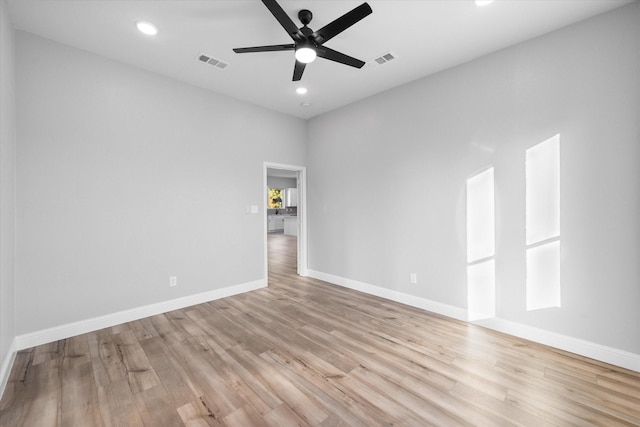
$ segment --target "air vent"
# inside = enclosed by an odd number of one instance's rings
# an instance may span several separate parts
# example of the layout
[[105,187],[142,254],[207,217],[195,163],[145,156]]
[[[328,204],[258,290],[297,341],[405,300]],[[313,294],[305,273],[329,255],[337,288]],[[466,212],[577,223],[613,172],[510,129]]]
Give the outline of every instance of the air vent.
[[220,69],[225,69],[229,64],[205,54],[200,54],[197,59],[201,62],[208,64]]
[[395,56],[390,52],[389,52],[374,59],[375,62],[380,65],[384,64],[391,61],[395,59]]

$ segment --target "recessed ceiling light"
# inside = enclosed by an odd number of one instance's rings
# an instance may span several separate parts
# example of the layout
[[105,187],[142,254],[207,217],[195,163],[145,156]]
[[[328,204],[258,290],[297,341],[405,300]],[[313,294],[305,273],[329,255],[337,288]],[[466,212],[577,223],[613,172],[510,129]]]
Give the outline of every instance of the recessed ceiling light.
[[478,6],[484,6],[489,4],[493,2],[495,0],[475,0],[475,4]]
[[303,95],[307,93],[308,92],[306,88],[304,87],[299,87],[297,88],[296,89],[296,93],[300,95]]
[[147,35],[155,35],[159,32],[158,31],[157,27],[151,23],[146,21],[138,21],[137,20],[136,25],[139,31]]

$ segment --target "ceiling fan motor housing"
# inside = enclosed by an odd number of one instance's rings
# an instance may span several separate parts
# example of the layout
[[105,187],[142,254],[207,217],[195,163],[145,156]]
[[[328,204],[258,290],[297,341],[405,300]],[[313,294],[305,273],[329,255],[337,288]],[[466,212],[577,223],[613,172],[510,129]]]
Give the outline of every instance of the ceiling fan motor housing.
[[298,16],[299,19],[302,24],[306,27],[311,21],[313,17],[313,15],[311,11],[306,9],[303,9],[299,11]]

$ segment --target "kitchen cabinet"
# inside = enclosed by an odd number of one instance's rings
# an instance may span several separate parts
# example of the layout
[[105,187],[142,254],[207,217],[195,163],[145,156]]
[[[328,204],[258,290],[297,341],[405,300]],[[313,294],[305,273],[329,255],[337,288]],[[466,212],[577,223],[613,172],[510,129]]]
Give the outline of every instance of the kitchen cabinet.
[[298,192],[297,188],[286,188],[285,191],[285,206],[288,207],[297,207],[298,201]]
[[288,235],[297,236],[298,234],[298,217],[296,216],[289,216],[284,218],[284,234]]
[[284,216],[274,215],[270,215],[268,218],[268,230],[269,232],[278,231],[284,230],[284,221],[285,217]]

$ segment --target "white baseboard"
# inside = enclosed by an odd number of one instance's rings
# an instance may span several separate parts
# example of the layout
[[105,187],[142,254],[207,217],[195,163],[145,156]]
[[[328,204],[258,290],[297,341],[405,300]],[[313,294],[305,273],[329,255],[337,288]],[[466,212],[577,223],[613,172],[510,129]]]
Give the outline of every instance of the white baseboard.
[[541,329],[499,318],[494,318],[480,321],[472,322],[481,326],[531,341],[614,365],[635,371],[640,372],[640,355],[573,337]]
[[467,321],[467,311],[461,308],[419,297],[393,290],[333,275],[312,270],[308,270],[309,276],[324,281],[344,287],[397,302],[428,311],[444,315],[455,319]]
[[[640,372],[640,355],[576,338],[537,328],[503,319],[495,318],[487,320],[471,322],[473,323],[494,330],[573,353],[624,368]],[[467,310],[427,299],[365,283],[313,270],[308,270],[309,276],[321,280],[344,287],[380,297],[459,320],[468,321]]]
[[17,349],[17,343],[15,338],[14,338],[7,354],[6,354],[0,367],[0,398],[3,394],[7,384],[11,369],[15,360]]
[[20,350],[90,332],[151,316],[194,305],[243,293],[267,287],[266,280],[262,279],[255,281],[236,285],[166,301],[89,319],[58,326],[22,335],[15,337],[15,349]]

